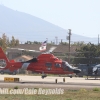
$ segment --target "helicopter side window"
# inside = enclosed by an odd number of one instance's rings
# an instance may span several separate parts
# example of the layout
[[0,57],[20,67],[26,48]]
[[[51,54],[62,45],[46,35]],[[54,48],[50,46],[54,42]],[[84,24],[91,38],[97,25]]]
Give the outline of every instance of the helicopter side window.
[[55,63],[55,67],[59,67],[57,68],[61,67],[61,64],[57,63]]
[[44,65],[48,68],[46,69],[50,71],[52,66],[52,63],[47,63]]
[[45,66],[48,67],[52,67],[52,63],[46,63]]

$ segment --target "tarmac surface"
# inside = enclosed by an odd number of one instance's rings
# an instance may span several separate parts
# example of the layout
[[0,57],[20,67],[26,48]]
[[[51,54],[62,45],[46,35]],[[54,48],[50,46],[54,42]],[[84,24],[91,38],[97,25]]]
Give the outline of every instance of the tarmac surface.
[[[100,78],[94,79],[96,78],[90,78],[88,79],[76,77],[70,78],[71,77],[55,77],[47,76],[46,78],[42,79],[41,76],[35,76],[19,75],[0,75],[0,88],[15,88],[13,87],[18,86],[20,88],[51,88],[49,89],[53,88],[57,88],[72,89],[77,89],[84,88],[89,89],[96,88],[96,87],[100,88]],[[20,79],[19,82],[4,82],[4,78],[6,77],[13,78],[18,78]],[[63,79],[65,78],[65,82]]]

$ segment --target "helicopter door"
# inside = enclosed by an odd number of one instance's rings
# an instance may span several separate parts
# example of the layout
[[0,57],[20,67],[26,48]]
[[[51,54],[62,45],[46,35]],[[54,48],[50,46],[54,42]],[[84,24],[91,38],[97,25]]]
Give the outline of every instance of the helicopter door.
[[54,65],[56,73],[61,73],[61,68],[62,70],[61,66],[62,65],[56,62]]
[[50,71],[52,68],[52,63],[51,62],[47,62],[46,64],[45,62],[46,70]]

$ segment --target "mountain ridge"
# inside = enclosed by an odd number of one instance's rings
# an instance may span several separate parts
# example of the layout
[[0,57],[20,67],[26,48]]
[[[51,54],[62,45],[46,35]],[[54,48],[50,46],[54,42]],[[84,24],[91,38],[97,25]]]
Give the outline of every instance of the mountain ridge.
[[[37,17],[33,16],[33,15],[22,12],[15,10],[12,9],[4,6],[2,5],[0,5],[0,14],[1,12],[0,21],[1,24],[0,29],[0,34],[6,33],[5,34],[9,37],[14,36],[14,37],[19,39],[21,41],[25,41],[23,42],[30,41],[44,41],[47,37],[49,42],[51,41],[54,42],[56,41],[56,38],[54,37],[58,37],[58,41],[56,42],[60,42],[62,38],[62,40],[68,42],[68,40],[66,40],[66,36],[68,36],[68,30],[62,28],[49,22]],[[72,33],[71,37],[71,41],[74,42],[79,41],[90,42],[97,43],[97,38],[93,38],[87,37]]]

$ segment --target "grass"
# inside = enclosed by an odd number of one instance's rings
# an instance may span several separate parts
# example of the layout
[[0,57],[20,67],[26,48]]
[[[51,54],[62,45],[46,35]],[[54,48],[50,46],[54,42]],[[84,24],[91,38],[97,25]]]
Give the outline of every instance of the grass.
[[15,86],[14,89],[18,89],[18,86]]
[[100,100],[100,89],[98,88],[94,88],[90,90],[85,89],[75,90],[66,90],[65,89],[64,94],[56,95],[52,94],[54,95],[46,95],[40,94],[42,95],[36,94],[31,95],[19,94],[13,95],[9,94],[11,95],[8,94],[4,95],[5,94],[0,94],[0,100]]

